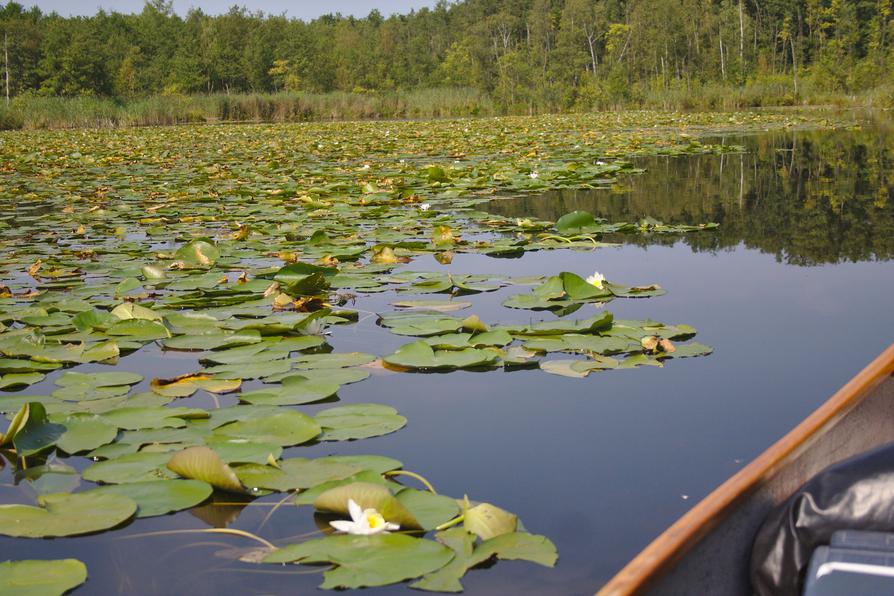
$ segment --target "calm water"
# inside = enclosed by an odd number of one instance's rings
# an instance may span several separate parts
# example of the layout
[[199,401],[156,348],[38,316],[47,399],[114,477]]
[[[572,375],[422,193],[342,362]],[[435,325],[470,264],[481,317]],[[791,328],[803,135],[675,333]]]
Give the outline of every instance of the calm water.
[[[396,406],[410,423],[396,434],[355,443],[295,448],[291,454],[372,453],[397,457],[409,469],[426,475],[441,492],[491,501],[519,514],[530,531],[549,536],[559,548],[559,564],[551,570],[524,563],[500,562],[492,569],[470,572],[463,581],[468,594],[590,594],[676,518],[799,421],[894,340],[894,195],[894,139],[880,126],[866,132],[798,133],[723,139],[747,147],[748,154],[642,160],[646,174],[619,181],[614,189],[494,200],[486,208],[504,215],[553,219],[573,209],[584,209],[611,220],[631,220],[647,215],[672,223],[718,221],[720,231],[679,237],[619,238],[623,246],[591,252],[558,251],[526,254],[522,259],[493,259],[478,255],[459,255],[446,267],[427,257],[409,265],[419,270],[528,275],[570,270],[585,276],[596,269],[622,284],[661,283],[669,294],[648,300],[616,300],[607,307],[617,316],[691,324],[699,330],[698,340],[716,348],[712,357],[672,361],[665,368],[607,372],[579,381],[531,371],[430,375],[381,373],[339,392],[342,402],[379,402]],[[161,530],[226,526],[260,533],[271,541],[316,530],[308,515],[285,506],[265,521],[271,507],[233,504],[138,521],[122,529],[87,538],[47,540],[0,540],[3,558],[48,558],[75,556],[87,563],[91,579],[77,594],[291,594],[312,591],[322,578],[303,567],[261,567],[233,561],[249,543],[238,538],[212,535],[128,537]],[[356,325],[335,329],[334,349],[387,353],[407,340],[382,331],[370,316]],[[489,321],[517,321],[553,316],[505,309],[499,303],[520,288],[506,288],[495,293],[470,296],[474,312]],[[195,370],[193,358],[159,357],[145,350],[122,361],[122,368],[166,376]],[[28,500],[24,489],[13,487],[7,470],[0,478],[0,501]],[[363,297],[360,308],[386,313],[393,293]],[[30,390],[37,395],[48,391],[55,376]]]

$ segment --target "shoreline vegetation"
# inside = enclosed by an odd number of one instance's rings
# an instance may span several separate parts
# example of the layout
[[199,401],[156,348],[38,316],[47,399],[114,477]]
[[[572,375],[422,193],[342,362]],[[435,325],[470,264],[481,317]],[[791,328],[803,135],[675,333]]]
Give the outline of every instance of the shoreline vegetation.
[[92,16],[65,17],[11,1],[0,5],[0,129],[18,129],[133,126],[208,122],[284,122],[330,120],[403,119],[589,112],[619,110],[727,111],[758,107],[894,107],[894,0],[844,2],[833,0],[752,1],[748,0],[441,0],[433,6],[387,17],[375,9],[363,18],[332,13],[309,21],[235,7],[216,15],[197,9],[177,14],[170,0],[147,0],[138,14],[99,10]]
[[436,88],[405,91],[308,93],[297,92],[226,94],[162,95],[128,99],[109,97],[45,97],[25,95],[13,98],[8,107],[0,103],[0,130],[90,128],[107,128],[225,123],[275,123],[399,119],[429,119],[639,110],[676,111],[732,111],[752,108],[845,109],[875,108],[888,109],[894,106],[894,88],[881,87],[856,95],[818,92],[810,97],[795,99],[784,85],[758,85],[735,88],[707,84],[699,92],[661,93],[642,93],[634,100],[598,103],[588,109],[556,110],[507,110],[487,94],[473,88]]

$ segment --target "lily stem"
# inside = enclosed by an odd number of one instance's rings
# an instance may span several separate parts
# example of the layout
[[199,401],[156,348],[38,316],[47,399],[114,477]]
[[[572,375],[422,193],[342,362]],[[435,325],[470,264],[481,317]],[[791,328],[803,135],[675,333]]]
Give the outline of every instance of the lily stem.
[[457,525],[463,522],[466,514],[462,514],[451,520],[440,525],[435,528],[436,531],[441,531]]
[[208,528],[206,529],[191,529],[175,530],[152,532],[130,535],[121,537],[121,539],[139,538],[153,536],[201,533],[211,533],[235,535],[251,539],[273,550],[277,548],[274,544],[258,536],[248,532],[231,528]]
[[434,494],[438,494],[430,482],[422,476],[413,472],[408,471],[404,470],[394,470],[385,473],[385,477],[402,476],[406,476],[411,477],[417,480],[423,484],[430,492]]

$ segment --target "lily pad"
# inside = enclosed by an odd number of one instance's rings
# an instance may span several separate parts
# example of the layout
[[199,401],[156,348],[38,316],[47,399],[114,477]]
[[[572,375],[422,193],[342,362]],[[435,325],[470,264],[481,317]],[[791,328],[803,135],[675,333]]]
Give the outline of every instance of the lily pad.
[[22,596],[60,596],[84,583],[87,578],[87,568],[81,561],[74,559],[62,559],[60,560],[25,560],[0,562],[0,593]]
[[393,354],[383,357],[383,361],[390,365],[408,369],[433,370],[446,370],[464,368],[471,368],[490,365],[495,363],[499,357],[495,352],[471,348],[460,350],[443,350],[435,351],[426,341],[417,341],[400,347]]
[[121,495],[132,499],[138,506],[136,517],[141,518],[156,516],[191,508],[201,503],[211,496],[213,490],[209,484],[196,480],[158,480],[153,481],[130,483],[100,487],[97,492]]
[[320,587],[327,589],[349,589],[387,585],[422,576],[446,565],[454,556],[451,550],[434,541],[415,538],[400,534],[381,534],[372,536],[339,535],[313,540],[279,549],[263,559],[265,563],[297,562],[302,563],[332,563],[337,567],[324,573],[325,580]]
[[235,473],[243,484],[248,487],[268,489],[283,492],[308,488],[327,482],[347,478],[361,471],[360,467],[346,463],[330,460],[319,459],[289,458],[278,463],[278,467],[266,465],[246,465],[235,468]]
[[15,537],[41,538],[79,535],[109,529],[131,518],[136,511],[137,505],[131,498],[113,494],[105,494],[97,489],[79,493],[45,495],[39,499],[39,507],[18,504],[0,505],[0,534]]
[[169,379],[153,379],[150,385],[153,392],[168,397],[187,397],[201,389],[212,393],[223,394],[238,390],[241,385],[241,379],[230,379],[216,378],[209,374],[199,373],[193,373]]
[[320,440],[336,441],[360,439],[389,434],[405,426],[407,422],[406,418],[398,414],[397,410],[388,406],[377,404],[352,404],[326,409],[317,413],[314,418],[323,430]]
[[228,465],[223,462],[216,452],[206,446],[194,446],[181,451],[172,456],[166,465],[168,469],[187,479],[199,480],[219,489],[232,492],[244,492],[243,487],[234,471]]
[[336,394],[340,387],[338,384],[319,381],[312,381],[303,376],[295,375],[284,378],[279,387],[263,388],[255,391],[242,393],[239,397],[241,402],[264,405],[294,405],[310,403],[326,399]]
[[303,413],[293,410],[283,410],[277,412],[258,416],[225,424],[215,429],[214,436],[245,439],[263,443],[268,443],[285,447],[305,443],[319,436],[322,430],[318,422]]

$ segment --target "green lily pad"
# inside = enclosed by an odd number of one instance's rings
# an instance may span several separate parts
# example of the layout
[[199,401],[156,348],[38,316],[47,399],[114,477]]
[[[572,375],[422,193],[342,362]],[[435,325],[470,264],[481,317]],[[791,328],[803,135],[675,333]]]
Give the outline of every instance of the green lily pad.
[[563,234],[578,234],[582,233],[588,228],[596,224],[596,220],[591,213],[584,211],[573,211],[561,217],[556,223],[556,229]]
[[327,482],[347,478],[361,471],[360,467],[342,462],[299,458],[290,458],[278,463],[278,467],[266,465],[246,465],[235,468],[235,473],[243,484],[248,487],[268,489],[283,492],[308,488]]
[[303,376],[295,375],[284,378],[278,387],[265,388],[250,392],[241,393],[239,397],[241,402],[263,405],[294,405],[310,403],[323,400],[335,395],[340,388],[339,384],[316,381],[311,381]]
[[466,530],[478,536],[484,541],[504,534],[515,532],[518,525],[518,519],[515,515],[489,503],[482,503],[465,511],[463,525]]
[[184,478],[198,480],[205,482],[216,488],[227,491],[240,493],[245,491],[233,469],[222,461],[218,454],[207,446],[194,446],[183,450],[173,455],[167,463],[167,468]]
[[45,378],[45,374],[38,372],[28,372],[26,373],[11,373],[3,375],[0,379],[0,390],[5,390],[26,387],[40,382]]
[[584,378],[594,371],[619,368],[621,364],[619,361],[609,357],[603,357],[594,355],[592,359],[582,360],[553,360],[540,362],[540,369],[546,372],[557,375],[575,378]]
[[137,505],[132,499],[123,496],[103,493],[97,489],[78,493],[45,495],[39,499],[39,507],[15,504],[9,505],[0,505],[0,534],[15,537],[41,538],[79,535],[109,529],[131,518],[136,511]]
[[285,547],[266,556],[263,562],[268,563],[296,562],[303,563],[332,563],[337,567],[324,573],[325,580],[321,586],[325,589],[350,589],[387,585],[422,576],[446,565],[454,556],[451,550],[434,541],[415,538],[400,534],[380,534],[372,536],[337,535]]
[[91,450],[114,441],[118,433],[118,427],[108,423],[98,416],[87,414],[81,414],[66,417],[60,421],[66,430],[56,442],[56,446],[66,453],[73,454]]
[[447,300],[402,300],[391,303],[394,307],[410,310],[422,310],[438,312],[450,312],[468,308],[472,306],[470,302]]
[[151,481],[104,486],[95,491],[120,495],[132,499],[138,506],[136,517],[141,518],[156,516],[191,508],[205,501],[213,492],[212,487],[207,483],[196,480],[157,480]]
[[393,408],[379,404],[352,404],[326,409],[317,413],[314,418],[323,430],[320,440],[335,441],[361,439],[388,434],[397,430],[406,425],[407,420]]
[[422,491],[410,488],[406,488],[397,493],[396,497],[411,513],[423,529],[428,531],[456,517],[460,513],[460,508],[456,500],[442,495],[438,495],[427,491]]
[[87,568],[81,561],[74,559],[61,559],[59,560],[25,560],[0,562],[0,593],[21,596],[60,596],[84,583],[87,578]]
[[213,434],[219,437],[237,438],[278,445],[285,447],[305,443],[319,436],[322,430],[319,424],[312,418],[300,412],[293,410],[284,410],[228,423],[215,429]]
[[152,379],[150,386],[152,391],[160,395],[171,397],[188,397],[200,389],[213,393],[221,394],[236,391],[241,387],[241,379],[230,379],[216,378],[204,373],[193,373],[170,379]]
[[220,252],[211,242],[200,239],[192,241],[178,249],[174,254],[174,258],[181,268],[199,268],[206,269],[212,267],[220,257]]
[[50,422],[47,415],[45,406],[39,402],[27,402],[14,417],[5,433],[0,440],[0,445],[12,444],[18,457],[27,457],[41,452],[53,446],[66,430],[64,426]]
[[180,335],[164,341],[163,345],[165,349],[186,350],[215,350],[260,343],[262,339],[261,334],[256,330],[248,329],[235,332],[219,333],[207,333],[192,335]]
[[175,474],[167,469],[166,465],[172,456],[167,453],[138,452],[125,455],[104,461],[97,462],[85,469],[82,475],[85,480],[107,484],[119,484],[176,478]]
[[143,380],[143,376],[137,373],[118,371],[112,372],[90,373],[81,373],[73,371],[67,371],[56,379],[55,384],[62,387],[79,386],[84,386],[96,388],[118,386],[133,385]]
[[327,354],[314,354],[297,356],[293,360],[295,369],[325,369],[353,367],[370,363],[376,360],[375,356],[370,354],[358,352],[340,353],[336,352]]
[[498,356],[495,352],[471,348],[460,350],[443,350],[435,351],[426,341],[417,341],[400,347],[393,354],[383,357],[383,361],[387,364],[407,369],[434,370],[446,370],[462,368],[472,368],[494,364],[498,360]]
[[436,539],[453,550],[456,556],[449,564],[411,584],[412,588],[441,592],[459,592],[463,590],[460,580],[469,569],[494,557],[505,560],[525,560],[549,567],[553,567],[557,559],[555,546],[546,538],[521,532],[512,532],[498,536],[474,546],[475,536],[461,528],[455,527],[437,534]]
[[170,338],[172,333],[161,323],[153,320],[139,319],[128,319],[117,322],[106,330],[106,334],[112,336],[122,336],[128,339],[139,341],[149,341]]

